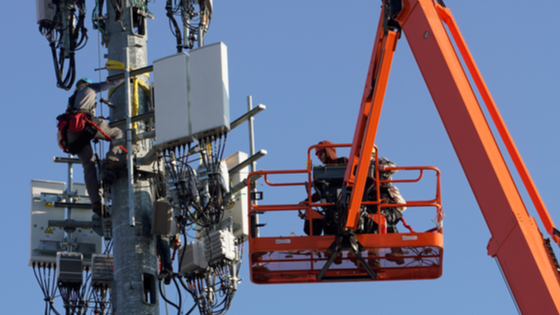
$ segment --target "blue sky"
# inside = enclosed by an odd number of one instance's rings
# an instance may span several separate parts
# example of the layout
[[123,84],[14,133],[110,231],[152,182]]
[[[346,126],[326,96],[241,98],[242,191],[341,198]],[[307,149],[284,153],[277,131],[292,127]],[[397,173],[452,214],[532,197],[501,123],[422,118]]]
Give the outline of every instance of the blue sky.
[[[307,147],[327,138],[336,143],[351,143],[380,10],[380,1],[357,0],[348,5],[340,1],[250,1],[214,1],[214,18],[205,43],[221,41],[228,45],[231,117],[235,119],[246,111],[246,96],[253,95],[254,104],[263,103],[268,108],[255,119],[256,149],[266,149],[269,154],[258,162],[258,169],[304,169]],[[241,273],[243,278],[229,314],[337,314],[341,313],[374,314],[515,314],[516,310],[496,262],[487,255],[486,248],[490,234],[403,35],[397,47],[376,143],[382,153],[400,166],[431,165],[441,169],[445,234],[444,272],[440,279],[427,281],[261,286],[250,283],[246,257]],[[1,158],[4,169],[1,190],[6,215],[2,229],[4,259],[0,262],[5,275],[0,286],[3,314],[41,314],[44,309],[42,294],[28,264],[29,206],[29,184],[32,179],[66,181],[66,167],[52,163],[52,156],[63,156],[55,141],[55,117],[64,111],[68,92],[56,88],[50,50],[46,41],[38,32],[33,3],[9,0],[4,9],[5,15],[1,22],[3,47],[1,51],[3,75],[0,79],[3,98],[4,122],[0,128],[5,144]],[[560,2],[549,0],[541,1],[538,6],[517,0],[504,2],[446,0],[538,188],[553,220],[560,222],[560,205],[557,189],[560,171],[557,121],[559,116],[560,28],[556,14],[560,11]],[[148,22],[148,52],[149,62],[175,53],[175,44],[164,13],[165,1],[159,0],[148,5],[157,19]],[[96,33],[88,22],[90,42],[76,57],[78,77],[98,78],[99,58]],[[229,134],[226,154],[248,149],[247,128],[243,125]],[[279,203],[296,202],[305,198],[303,189],[283,196]],[[293,219],[287,229],[301,231],[301,222]],[[88,0],[88,20],[94,3]],[[77,166],[74,171],[78,179],[82,169]]]

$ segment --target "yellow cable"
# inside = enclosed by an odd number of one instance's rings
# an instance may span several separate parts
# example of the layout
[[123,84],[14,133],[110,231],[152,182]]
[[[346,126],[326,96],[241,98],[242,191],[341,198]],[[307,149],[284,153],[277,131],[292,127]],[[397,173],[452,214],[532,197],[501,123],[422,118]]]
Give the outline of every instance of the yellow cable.
[[[149,103],[151,99],[150,90],[146,83],[141,80],[135,76],[132,83],[133,85],[133,91],[132,110],[131,117],[138,115],[139,108],[139,104],[138,85],[145,91]],[[125,66],[123,62],[118,61],[114,60],[108,60],[105,67],[109,70],[124,70]],[[110,99],[113,92],[123,85],[124,83],[110,89],[108,93],[108,98]],[[137,124],[138,123],[134,122],[133,127],[136,131],[137,127]],[[149,79],[149,74],[144,73],[145,76]],[[130,70],[135,70],[134,68],[130,67]]]

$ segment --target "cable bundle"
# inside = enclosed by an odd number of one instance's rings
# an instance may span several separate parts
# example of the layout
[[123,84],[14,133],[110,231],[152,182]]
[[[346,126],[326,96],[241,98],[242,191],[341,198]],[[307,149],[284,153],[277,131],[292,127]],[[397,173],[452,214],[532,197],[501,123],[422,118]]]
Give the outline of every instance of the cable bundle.
[[[227,172],[222,166],[222,161],[225,145],[226,136],[222,137],[212,138],[199,142],[198,146],[192,150],[184,146],[166,150],[163,155],[166,165],[168,198],[174,208],[177,221],[184,227],[195,225],[201,228],[212,228],[221,222],[230,199],[227,192],[229,184],[225,179]],[[192,151],[198,152],[198,159],[189,160]],[[190,165],[196,162],[200,163],[196,168]]]
[[[212,15],[212,5],[210,0],[167,0],[166,5],[167,17],[169,18],[170,26],[172,34],[176,37],[177,51],[181,52],[183,48],[188,49],[192,49],[194,46],[194,42],[198,40],[202,47],[202,45],[204,36],[209,28]],[[176,15],[180,15],[183,26],[185,30],[186,34],[181,35],[181,30],[174,16]]]
[[[54,18],[50,21],[42,21],[39,26],[39,30],[44,37],[48,40],[51,49],[57,82],[57,87],[67,90],[71,88],[74,82],[76,74],[75,59],[75,52],[81,49],[86,45],[88,38],[87,33],[87,29],[84,24],[86,9],[85,4],[85,0],[78,0],[74,1],[68,0],[54,0],[53,3],[56,8]],[[67,69],[65,70],[66,59],[68,59]]]

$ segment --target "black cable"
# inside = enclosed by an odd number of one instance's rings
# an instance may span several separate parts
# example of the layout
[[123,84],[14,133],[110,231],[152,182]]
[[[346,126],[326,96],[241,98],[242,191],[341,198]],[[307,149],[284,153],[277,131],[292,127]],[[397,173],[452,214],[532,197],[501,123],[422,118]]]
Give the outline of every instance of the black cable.
[[89,306],[89,301],[92,294],[92,290],[93,290],[91,283],[92,273],[89,272],[89,268],[87,269],[86,270],[86,278],[83,285],[79,291],[80,293],[79,298],[81,302],[84,306],[84,314],[87,313],[87,310]]
[[[55,314],[60,315],[54,306],[54,302],[53,298],[55,297],[56,291],[58,287],[58,284],[56,280],[54,279],[53,278],[52,287],[48,295],[49,299],[49,314],[51,310],[54,311]],[[54,263],[53,266],[53,272],[56,268],[56,266]]]
[[95,307],[94,308],[94,312],[98,309],[100,302],[100,294],[99,289],[93,289],[92,294],[93,302]]
[[178,283],[176,277],[173,277],[172,279],[176,287],[179,297],[179,301],[178,314],[176,315],[181,315],[182,303],[182,296],[180,288]]
[[57,80],[57,86],[60,87],[60,77],[59,64],[58,62],[56,48],[54,42],[51,42],[50,44],[54,67],[55,69],[55,73]]
[[195,293],[191,290],[181,277],[179,280],[181,284],[189,294],[191,294],[192,299],[193,297],[194,304],[191,308],[186,314],[187,315],[191,314],[192,312],[198,304],[198,298]]
[[[85,15],[85,2],[81,0],[76,2],[75,6],[70,6],[68,16],[63,16],[63,12],[59,9],[61,8],[60,1],[55,1],[55,5],[56,9],[52,25],[47,27],[40,27],[41,33],[45,35],[51,47],[57,82],[57,87],[68,90],[72,87],[76,75],[75,58],[74,52],[84,47],[88,40],[87,31],[84,25]],[[69,19],[71,16],[71,20],[78,19],[75,26],[69,22],[67,28],[62,28],[62,19]],[[69,41],[69,45],[67,48],[64,44],[65,31],[68,35]],[[64,76],[65,63],[65,59],[68,59],[68,69]],[[79,9],[79,16],[75,15],[76,7]],[[59,35],[57,37],[53,36],[54,32]],[[56,51],[59,50],[58,57]]]
[[[46,289],[48,296],[45,298],[48,298],[50,303],[52,303],[54,297],[56,292],[57,283],[55,275],[56,271],[53,264],[52,273],[52,283],[51,280],[51,269],[49,264],[48,280],[46,284],[45,291]],[[52,290],[51,287],[51,282],[52,284]]]
[[181,167],[181,174],[184,175],[185,170],[187,167],[186,163],[183,162],[187,160],[188,160],[188,150],[186,149],[186,145],[182,145],[184,146],[181,146],[182,152],[180,156],[180,160],[179,160]]
[[39,276],[36,269],[36,264],[35,261],[32,265],[33,271],[39,285],[42,290],[45,297],[45,299],[48,295],[44,288],[39,279]]
[[42,286],[46,288],[50,287],[50,268],[47,268],[47,264],[44,264],[43,267],[43,274],[41,278],[42,280]]
[[194,293],[190,287],[189,289],[189,286],[185,283],[183,278],[179,278],[179,281],[182,286],[193,298],[193,300],[194,298],[195,300]]
[[57,315],[61,315],[56,309],[54,306],[53,302],[50,302],[49,305],[49,315],[51,310],[52,311]]
[[105,314],[105,310],[107,309],[107,306],[110,306],[110,303],[106,302],[107,295],[107,291],[106,287],[100,287],[102,288],[98,288],[93,291],[94,298],[96,305],[96,309],[94,310],[95,314]]
[[199,304],[197,303],[195,303],[191,308],[185,315],[188,315],[192,313],[197,305]]
[[179,270],[181,269],[183,260],[185,255],[187,243],[187,234],[184,226],[182,226],[182,232],[184,239],[184,247],[182,252],[181,257],[179,261]]
[[41,264],[39,268],[39,272],[40,286],[43,288],[47,288],[49,287],[49,283],[47,281],[46,263],[41,266]]
[[161,297],[165,300],[165,302],[170,304],[178,310],[178,314],[180,314],[180,307],[178,306],[174,303],[167,299],[166,295],[163,292],[162,285],[162,281],[160,278],[158,282],[160,284],[158,285]]
[[223,145],[222,154],[220,158],[221,161],[223,158],[223,153],[224,155],[227,139],[227,135],[229,134],[225,133],[224,136]]
[[85,10],[85,0],[80,0],[76,2],[76,6],[79,10],[79,14],[77,18],[78,21],[75,28],[75,33],[73,34],[74,44],[73,51],[77,51],[84,47],[87,43],[89,38],[87,35],[87,29],[84,25],[85,15],[86,11]]
[[[56,280],[54,278],[52,284],[52,285],[49,296],[52,297],[54,297],[56,293],[57,287],[58,289],[58,284]],[[56,269],[56,265],[53,265],[53,272]]]

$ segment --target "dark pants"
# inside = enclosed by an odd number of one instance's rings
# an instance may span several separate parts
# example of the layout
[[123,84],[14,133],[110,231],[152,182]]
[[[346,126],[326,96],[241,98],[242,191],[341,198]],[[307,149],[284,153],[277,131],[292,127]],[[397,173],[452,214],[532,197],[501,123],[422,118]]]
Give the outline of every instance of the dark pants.
[[[90,142],[82,148],[77,154],[80,161],[83,167],[84,179],[89,197],[92,204],[101,201],[101,196],[99,192],[99,187],[92,146]],[[110,128],[105,120],[98,118],[92,118],[92,122],[96,124],[106,134],[113,139],[118,139],[123,137],[123,132],[118,128]],[[111,144],[109,152],[107,154],[107,159],[117,159],[116,155],[121,154],[122,150],[118,146],[114,146]],[[67,132],[68,142],[71,143],[79,137],[80,133]],[[105,136],[98,131],[95,135],[93,139],[100,139],[110,141],[105,138]]]

